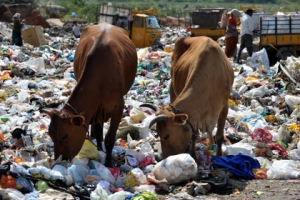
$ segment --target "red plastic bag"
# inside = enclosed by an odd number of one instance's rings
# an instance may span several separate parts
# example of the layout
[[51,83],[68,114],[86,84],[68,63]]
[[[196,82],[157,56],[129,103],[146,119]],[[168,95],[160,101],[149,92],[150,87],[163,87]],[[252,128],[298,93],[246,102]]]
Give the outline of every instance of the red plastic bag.
[[116,179],[119,177],[120,173],[120,168],[108,168],[108,169],[114,177]]
[[151,164],[152,164],[152,156],[147,156],[145,159],[140,162],[139,161],[139,166],[141,166],[145,167]]
[[256,128],[252,134],[251,135],[252,139],[258,141],[258,142],[271,143],[272,141],[272,134],[267,130],[260,128]]
[[283,158],[286,158],[288,155],[285,149],[279,144],[272,144],[268,145],[268,148],[272,150],[278,150],[279,151],[279,155]]

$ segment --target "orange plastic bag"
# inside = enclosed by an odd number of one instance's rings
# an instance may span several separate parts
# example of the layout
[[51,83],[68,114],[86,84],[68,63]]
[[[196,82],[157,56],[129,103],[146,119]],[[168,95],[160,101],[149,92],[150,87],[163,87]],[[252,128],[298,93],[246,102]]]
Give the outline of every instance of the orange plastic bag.
[[1,178],[0,185],[1,183],[0,187],[4,189],[8,188],[12,188],[16,189],[16,179],[13,177],[9,175],[8,176],[2,175]]
[[6,141],[3,134],[0,134],[0,140],[4,142],[5,144]]
[[256,169],[252,169],[253,175],[254,175],[254,179],[266,179],[267,178],[267,174],[265,169],[258,168]]

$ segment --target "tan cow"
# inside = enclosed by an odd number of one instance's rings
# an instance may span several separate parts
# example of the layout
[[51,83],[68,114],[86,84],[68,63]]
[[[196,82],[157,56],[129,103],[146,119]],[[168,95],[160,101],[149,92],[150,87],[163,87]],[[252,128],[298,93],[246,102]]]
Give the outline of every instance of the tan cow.
[[128,91],[133,84],[137,68],[137,57],[136,48],[123,29],[106,23],[102,23],[99,25],[94,25],[88,26],[83,30],[80,41],[75,53],[74,66],[75,77],[78,82],[66,104],[60,111],[53,110],[49,113],[51,117],[51,121],[49,129],[49,133],[54,143],[55,158],[62,155],[63,159],[72,159],[77,155],[81,148],[86,137],[87,127],[92,123],[92,135],[95,135],[98,147],[101,148],[101,143],[103,139],[103,123],[110,119],[110,127],[105,138],[106,156],[106,165],[110,167],[112,149],[114,145],[116,132],[122,116],[124,107],[124,102],[123,97]]
[[170,102],[168,106],[156,111],[157,117],[151,122],[149,127],[156,123],[156,129],[161,141],[163,158],[185,152],[190,141],[192,141],[191,155],[195,158],[195,141],[199,130],[208,133],[210,142],[213,143],[212,132],[217,123],[218,128],[216,136],[217,150],[217,156],[222,154],[221,148],[222,142],[224,138],[223,131],[228,111],[228,102],[234,78],[233,70],[226,56],[218,44],[208,37],[195,37],[191,38],[183,37],[177,39],[173,53],[171,67]]

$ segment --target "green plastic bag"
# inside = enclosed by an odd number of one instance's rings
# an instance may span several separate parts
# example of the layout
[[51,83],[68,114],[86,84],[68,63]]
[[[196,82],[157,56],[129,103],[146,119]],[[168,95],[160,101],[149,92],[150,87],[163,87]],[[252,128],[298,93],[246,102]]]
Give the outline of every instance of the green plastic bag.
[[156,196],[157,195],[150,192],[144,192],[130,199],[133,200],[158,200],[160,199]]

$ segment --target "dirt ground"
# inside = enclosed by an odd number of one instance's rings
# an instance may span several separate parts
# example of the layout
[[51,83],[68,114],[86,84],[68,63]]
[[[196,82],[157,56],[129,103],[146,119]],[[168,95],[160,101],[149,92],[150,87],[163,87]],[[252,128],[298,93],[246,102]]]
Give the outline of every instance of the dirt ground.
[[[288,200],[300,200],[300,180],[270,180],[264,179],[262,180],[239,181],[235,184],[238,184],[236,188],[234,193],[229,195],[223,195],[212,193],[202,196],[193,197],[193,199],[217,200],[227,199],[230,200],[246,200],[259,199]],[[160,199],[190,199],[188,198],[172,198],[164,196],[160,196]]]

